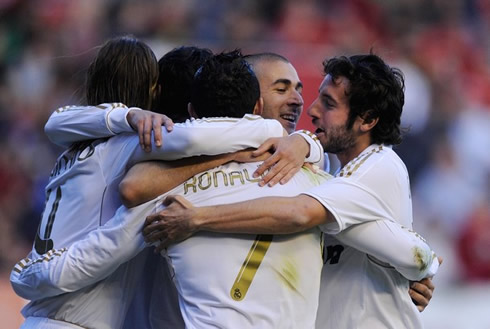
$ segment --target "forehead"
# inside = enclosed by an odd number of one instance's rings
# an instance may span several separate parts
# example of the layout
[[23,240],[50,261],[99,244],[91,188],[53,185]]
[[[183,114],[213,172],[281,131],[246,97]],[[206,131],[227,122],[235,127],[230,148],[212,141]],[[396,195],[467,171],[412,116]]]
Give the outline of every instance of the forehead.
[[328,96],[334,100],[338,103],[347,103],[347,99],[348,99],[346,94],[350,85],[349,81],[346,77],[340,76],[335,79],[334,80],[330,74],[327,74],[323,80],[319,88],[319,92],[320,96]]
[[329,74],[327,74],[323,80],[320,85],[319,90],[320,93],[325,92],[334,91],[334,90],[345,95],[345,92],[348,91],[349,85],[349,81],[346,77],[342,76],[340,76],[335,79]]
[[264,84],[269,85],[273,83],[278,80],[290,80],[294,86],[295,85],[300,82],[299,77],[295,69],[292,64],[283,61],[277,60],[264,60],[254,64],[254,70],[258,79],[260,84]]

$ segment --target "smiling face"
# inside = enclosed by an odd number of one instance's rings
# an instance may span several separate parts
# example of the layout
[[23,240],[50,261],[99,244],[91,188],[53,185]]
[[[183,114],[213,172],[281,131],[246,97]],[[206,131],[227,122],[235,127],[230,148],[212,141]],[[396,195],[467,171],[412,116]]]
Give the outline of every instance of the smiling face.
[[354,148],[358,137],[356,130],[360,123],[357,119],[352,127],[347,127],[349,112],[349,106],[346,91],[349,87],[349,81],[344,77],[339,77],[335,82],[329,74],[324,79],[320,86],[319,93],[317,98],[308,109],[308,114],[312,117],[312,121],[317,129],[316,133],[325,151],[331,153],[340,155]]
[[302,111],[304,102],[302,96],[303,85],[298,76],[297,72],[290,63],[279,60],[262,60],[253,64],[253,69],[259,81],[261,96],[264,100],[264,108],[262,114],[263,117],[269,119],[275,119],[279,121],[289,134],[295,130]]

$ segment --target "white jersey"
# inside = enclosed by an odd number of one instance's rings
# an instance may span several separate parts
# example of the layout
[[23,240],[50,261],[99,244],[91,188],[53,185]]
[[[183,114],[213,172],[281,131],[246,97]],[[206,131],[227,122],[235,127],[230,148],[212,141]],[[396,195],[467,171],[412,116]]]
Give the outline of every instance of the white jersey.
[[[129,247],[138,243],[140,237],[140,227],[133,231],[133,236],[127,226],[121,224],[115,228],[109,225],[91,233],[83,240],[75,242],[71,247],[53,251],[36,259],[28,259],[20,262],[12,271],[11,279],[14,289],[26,298],[36,298],[36,293],[52,296],[61,293],[77,289],[107,277],[121,264],[125,262],[137,253],[138,247]],[[363,241],[359,238],[365,224],[352,227],[343,233],[345,242],[351,237],[351,243],[357,241],[356,248],[362,248],[369,253],[392,264],[399,270],[405,267],[409,269],[418,266],[413,263],[413,258],[407,257],[408,252],[400,247],[400,254],[387,254],[383,251],[388,249],[378,243],[385,240],[373,241]],[[404,245],[410,247],[410,243],[417,239],[413,238],[414,233],[404,230],[399,226],[393,226],[389,230],[399,237],[394,243],[402,241],[401,237],[407,235]],[[427,245],[423,245],[419,241],[416,246],[422,250],[430,250]],[[119,212],[111,222],[121,221],[121,217],[124,212]],[[379,227],[373,225],[369,230],[374,231]],[[131,216],[124,216],[129,218],[125,221],[131,222]],[[135,219],[143,217],[140,213]],[[124,287],[124,280],[119,284]],[[157,304],[151,302],[152,306]],[[164,315],[163,320],[167,322]],[[163,315],[160,310],[159,315]],[[113,299],[111,302],[116,303]]]
[[[131,209],[120,208],[116,214],[105,226],[93,231],[84,239],[73,243],[70,247],[51,251],[39,258],[19,262],[11,273],[11,281],[15,290],[27,294],[34,294],[38,292],[49,295],[55,295],[79,287],[83,287],[103,279],[115,271],[114,270],[137,254],[143,246],[141,231],[144,217],[156,209],[155,201],[150,201],[145,204]],[[386,220],[368,222],[353,226],[337,235],[344,243],[393,265],[397,271],[414,280],[435,273],[433,266],[429,266],[431,259],[413,258],[413,250],[420,250],[420,256],[433,254],[427,244],[415,233],[405,229],[395,222]],[[172,298],[172,287],[167,286],[158,286],[153,291],[152,297],[141,301],[153,309],[150,320],[154,328],[163,328],[170,323],[172,328],[181,328],[179,320],[176,316]],[[206,187],[205,177],[210,177],[202,174],[186,184],[188,191]],[[162,270],[155,283],[164,281],[169,274]],[[244,172],[242,178],[249,179],[249,175]],[[427,264],[427,268],[421,268],[420,264]],[[372,239],[373,235],[380,239]],[[110,278],[103,281],[111,282]],[[265,191],[269,188],[261,188]]]
[[[323,264],[321,257],[321,234],[319,230],[313,229],[307,232],[292,235],[272,236],[208,234],[202,233],[168,249],[179,293],[181,308],[187,328],[231,328],[313,328],[318,301],[321,268]],[[128,286],[124,277],[112,278],[124,268],[129,269],[126,262],[144,247],[141,231],[144,219],[147,215],[161,208],[161,200],[168,194],[180,193],[199,205],[245,200],[251,196],[278,195],[290,196],[316,185],[329,178],[328,174],[313,174],[307,170],[300,172],[287,184],[261,188],[251,176],[258,164],[241,164],[231,163],[200,174],[161,197],[131,209],[121,207],[113,218],[105,226],[93,231],[84,239],[76,242],[70,247],[52,251],[41,258],[20,262],[10,276],[14,288],[23,290],[36,289],[51,294],[63,288],[89,284],[109,275],[107,279],[100,281],[96,286],[117,285],[116,291],[123,297]],[[41,300],[42,305],[31,315],[39,317],[53,317],[43,311],[49,309],[49,302],[60,301],[57,306],[64,307],[64,296],[81,293],[78,299],[86,298],[109,318],[120,311],[109,309],[110,305],[104,294],[83,296],[94,287],[89,285],[89,290],[83,289],[77,292]],[[81,311],[79,315],[84,317],[90,328],[110,328],[93,322],[94,313]],[[162,310],[153,308],[152,321],[161,316]],[[72,308],[81,306],[78,301],[68,304]],[[84,310],[91,305],[83,305]],[[153,291],[158,295],[161,291]]]
[[[225,118],[211,118],[199,120],[190,120],[183,124],[177,124],[170,134],[162,127],[163,146],[146,153],[140,149],[138,136],[134,134],[123,134],[107,139],[102,139],[74,144],[58,158],[46,189],[46,205],[33,248],[27,259],[37,259],[43,254],[52,249],[60,250],[85,237],[88,233],[104,224],[121,204],[118,195],[118,185],[127,170],[134,163],[151,159],[172,160],[190,156],[205,154],[211,155],[234,151],[249,147],[257,147],[268,137],[279,137],[283,135],[283,129],[277,121],[263,119],[257,116],[247,115],[241,119]],[[144,253],[111,275],[109,282],[102,282],[73,293],[50,298],[45,293],[40,300],[35,300],[39,291],[30,293],[22,297],[34,300],[23,309],[23,316],[42,316],[77,324],[89,328],[116,328],[120,326],[123,319],[122,315],[131,299],[133,289],[130,284],[123,289],[116,285],[136,281],[145,262]],[[54,117],[74,108],[66,108],[55,113]]]
[[[321,268],[323,264],[321,256],[321,237],[319,229],[315,228],[298,234],[282,235],[225,234],[206,232],[199,232],[187,240],[169,247],[166,254],[175,273],[175,281],[179,295],[181,310],[187,328],[313,328],[317,310]],[[288,184],[262,188],[257,185],[259,179],[253,179],[252,175],[258,164],[244,164],[230,163],[199,174],[158,199],[163,200],[167,194],[180,194],[197,206],[205,206],[243,201],[264,196],[295,196],[301,191],[322,183],[330,176],[324,173],[315,174],[303,168]],[[164,206],[159,206],[158,211]]]
[[[396,269],[381,261],[382,257],[376,258],[343,242],[342,233],[337,236],[325,235],[325,264],[323,269],[319,308],[316,329],[333,328],[344,329],[357,328],[404,328],[419,329],[423,327],[419,312],[408,294],[409,280],[401,275]],[[306,193],[319,201],[334,215],[337,222],[323,225],[322,229],[327,233],[347,232],[351,226],[363,222],[387,221],[401,224],[408,231],[412,226],[412,208],[408,173],[402,161],[389,147],[382,145],[371,145],[356,158],[343,167],[336,177],[320,187],[315,188]],[[417,248],[407,249],[407,255],[418,267],[419,273],[412,274],[418,280],[430,271],[425,265],[439,263],[431,261],[436,257],[429,249]],[[364,237],[373,241],[387,238],[384,254],[390,253],[391,243],[397,243],[398,237],[388,230],[382,235],[369,233]],[[415,240],[423,241],[415,234]]]

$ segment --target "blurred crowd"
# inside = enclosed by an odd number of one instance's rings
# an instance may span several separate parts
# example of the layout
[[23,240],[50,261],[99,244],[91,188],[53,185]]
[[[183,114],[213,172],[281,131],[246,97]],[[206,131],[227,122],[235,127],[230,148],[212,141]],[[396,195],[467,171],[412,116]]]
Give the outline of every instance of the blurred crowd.
[[[84,102],[83,87],[86,68],[96,52],[96,47],[112,36],[130,33],[148,42],[158,56],[178,45],[195,45],[219,51],[241,48],[246,52],[275,51],[289,58],[305,82],[305,109],[317,92],[323,59],[332,56],[373,51],[404,72],[406,79],[406,102],[402,124],[408,128],[403,144],[395,149],[406,163],[411,176],[415,227],[445,260],[440,275],[448,283],[490,279],[490,122],[490,0],[343,0],[231,0],[125,0],[44,1],[0,0],[0,275],[5,278],[15,262],[26,256],[31,247],[44,205],[44,186],[60,149],[49,142],[43,132],[44,124],[53,110],[60,106]],[[300,125],[308,127],[309,121],[305,112]]]

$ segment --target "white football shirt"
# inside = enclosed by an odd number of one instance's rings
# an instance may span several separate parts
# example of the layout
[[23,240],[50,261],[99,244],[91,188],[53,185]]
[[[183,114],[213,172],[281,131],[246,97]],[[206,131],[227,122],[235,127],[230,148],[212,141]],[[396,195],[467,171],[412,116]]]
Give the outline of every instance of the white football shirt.
[[[331,328],[344,329],[357,328],[404,328],[419,329],[423,327],[419,313],[408,293],[410,282],[392,267],[368,254],[343,243],[333,235],[325,235],[325,263],[322,273],[320,300],[316,329]],[[358,156],[342,168],[335,178],[318,187],[314,188],[306,193],[319,201],[334,215],[336,222],[321,226],[326,233],[334,234],[347,229],[353,225],[363,222],[386,220],[396,222],[409,229],[412,227],[412,206],[408,173],[404,164],[391,148],[383,145],[371,145]],[[413,248],[412,252],[414,260],[418,257],[433,260],[433,254]],[[372,240],[384,238],[379,235],[371,235]]]
[[[179,295],[181,310],[187,328],[314,328],[322,264],[321,251],[321,235],[318,228],[296,234],[283,235],[222,234],[207,232],[199,232],[187,240],[169,247],[166,254],[175,273],[175,281]],[[258,187],[258,179],[253,179],[252,174],[259,164],[245,164],[230,163],[199,174],[158,199],[163,200],[167,194],[181,194],[198,207],[216,204],[231,203],[264,196],[293,196],[304,190],[327,181],[330,176],[322,172],[315,174],[304,168],[286,184],[272,187]]]
[[[118,186],[126,171],[134,163],[151,159],[171,160],[189,156],[206,154],[210,155],[231,152],[249,147],[258,147],[267,137],[279,137],[283,135],[283,127],[276,120],[266,120],[254,115],[247,115],[240,119],[228,118],[207,118],[199,120],[189,120],[185,123],[176,125],[170,134],[162,127],[164,141],[162,147],[153,149],[151,153],[146,153],[141,150],[138,137],[134,134],[123,134],[107,139],[101,139],[74,144],[59,157],[51,174],[50,180],[46,188],[46,204],[32,251],[24,263],[32,259],[40,259],[42,255],[52,249],[58,250],[68,247],[74,242],[82,239],[90,232],[101,226],[110,218],[121,204],[118,194]],[[101,282],[69,294],[33,300],[23,310],[23,316],[35,316],[48,317],[88,327],[107,328],[118,328],[124,320],[123,316],[134,292],[134,284],[140,276],[146,257],[144,252],[109,277],[107,282]],[[26,289],[17,291],[26,294],[22,297],[35,299],[40,292],[30,292]],[[60,115],[72,108],[55,112]]]

